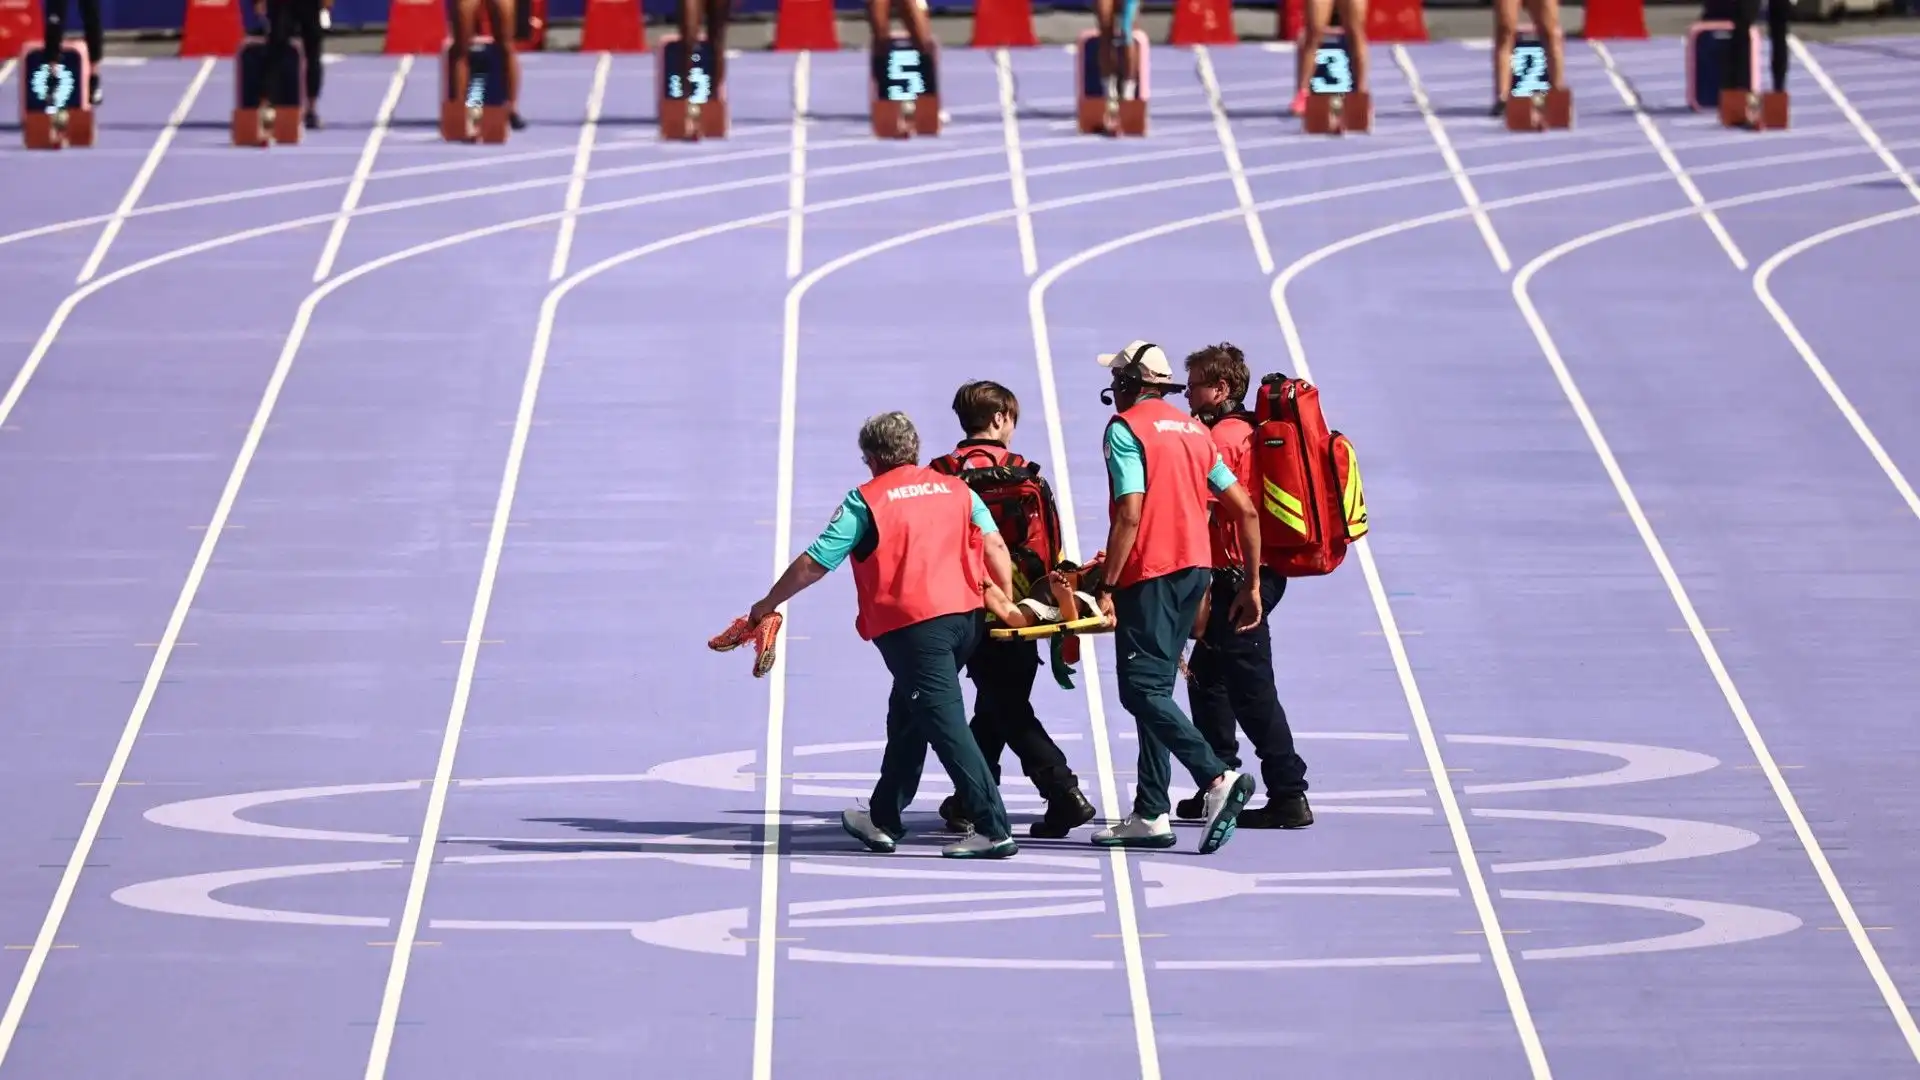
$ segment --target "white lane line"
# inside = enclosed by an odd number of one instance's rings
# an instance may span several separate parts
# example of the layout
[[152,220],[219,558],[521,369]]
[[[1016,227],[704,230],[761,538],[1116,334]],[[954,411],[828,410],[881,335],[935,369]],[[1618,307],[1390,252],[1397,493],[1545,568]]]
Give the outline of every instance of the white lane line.
[[1920,519],[1920,497],[1825,366],[1771,291],[1770,283],[1773,275],[1785,262],[1816,246],[1846,235],[1920,214],[1920,206],[1914,206],[1841,225],[1806,238],[1781,250],[1762,264],[1752,282],[1756,295],[1875,460],[1913,514]]
[[1195,61],[1209,105],[1217,138],[1228,166],[1239,202],[1247,218],[1247,227],[1257,262],[1263,275],[1272,275],[1275,264],[1258,213],[1253,208],[1254,199],[1236,140],[1224,108],[1223,97],[1206,45],[1196,45],[1194,49]]
[[1912,173],[1892,154],[1873,129],[1856,110],[1846,96],[1797,36],[1789,35],[1789,45],[1793,53],[1835,104],[1862,138],[1915,199],[1920,201],[1920,187]]
[[[1534,259],[1513,279],[1512,294],[1613,484],[1769,784],[1788,817],[1807,856],[1916,1060],[1920,1060],[1920,1028],[1885,966],[1805,816],[1671,562],[1526,289],[1536,273],[1568,253],[1639,228],[1692,215],[1690,210],[1641,218],[1569,240]],[[1859,182],[1858,177],[1784,190],[1791,192],[1826,189]],[[1758,198],[1721,200],[1716,206],[1738,205]],[[1772,198],[1785,197],[1778,191],[1763,193]]]
[[401,57],[378,111],[343,199],[341,211],[334,221],[312,278],[313,283],[324,281],[331,272],[353,214],[358,205],[413,63],[413,56],[407,55]]
[[1401,68],[1428,129],[1451,173],[1496,264],[1502,273],[1510,272],[1512,267],[1510,258],[1497,234],[1470,178],[1439,118],[1432,108],[1418,72],[1404,47],[1396,44],[1392,50],[1395,61]]
[[1008,50],[1001,47],[994,52],[1005,146],[1008,160],[1014,206],[1018,212],[1016,222],[1024,275],[1030,277],[1037,272],[1037,252],[1030,211],[1030,202],[1017,116],[1015,85]]
[[796,58],[792,81],[793,108],[789,172],[789,214],[786,274],[789,279],[799,276],[803,269],[803,232],[805,209],[808,111],[810,94],[810,51],[801,51]]
[[1587,43],[1600,59],[1619,96],[1631,109],[1641,129],[1688,199],[1699,212],[1702,219],[1737,269],[1745,271],[1749,265],[1746,258],[1669,146],[1638,98],[1618,70],[1610,52],[1601,41],[1591,40]]
[[111,245],[142,195],[214,67],[215,60],[209,56],[203,62],[151,148],[118,207],[108,220],[90,255],[76,279],[76,285],[84,285],[96,274]]
[[[565,204],[567,211],[577,211],[581,205],[587,181],[588,166],[595,146],[596,130],[601,111],[612,58],[612,53],[601,53],[597,63],[587,105],[587,114],[576,147],[573,174],[569,181]],[[549,282],[557,281],[564,276],[577,225],[577,217],[570,213],[561,222],[549,274]]]

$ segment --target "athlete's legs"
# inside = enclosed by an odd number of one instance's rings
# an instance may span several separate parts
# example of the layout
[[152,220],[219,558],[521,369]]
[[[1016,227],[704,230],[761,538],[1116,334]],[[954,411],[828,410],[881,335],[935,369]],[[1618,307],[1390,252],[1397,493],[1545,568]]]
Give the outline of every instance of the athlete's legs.
[[679,0],[679,33],[682,49],[677,71],[671,72],[680,78],[682,86],[689,94],[692,90],[686,86],[690,74],[693,48],[699,37],[705,0]]
[[501,56],[505,74],[506,92],[509,108],[518,127],[517,94],[520,83],[520,70],[514,42],[517,24],[516,0],[485,0],[488,13],[494,32],[494,47]]
[[880,70],[885,50],[891,38],[891,18],[892,0],[867,0],[867,10],[871,41],[870,46],[870,64],[875,72]]
[[1494,37],[1492,50],[1494,95],[1496,112],[1504,108],[1512,82],[1512,54],[1516,43],[1518,18],[1522,0],[1494,0]]
[[1331,21],[1334,0],[1307,0],[1305,7],[1306,23],[1297,54],[1296,95],[1292,110],[1297,114],[1303,111],[1310,84],[1318,50]]
[[1340,0],[1340,14],[1346,39],[1355,90],[1364,93],[1369,91],[1368,56],[1365,34],[1367,11],[1366,0]]
[[1729,61],[1723,83],[1723,89],[1750,91],[1752,58],[1751,28],[1758,13],[1760,0],[1737,0],[1734,13],[1734,28],[1730,46]]
[[1546,53],[1548,83],[1553,88],[1558,89],[1564,86],[1564,41],[1559,15],[1559,0],[1523,0]]
[[1119,71],[1119,58],[1114,45],[1117,35],[1117,0],[1095,0],[1094,6],[1097,36],[1096,58],[1103,88],[1112,80],[1116,79]]
[[928,10],[923,0],[894,0],[895,8],[910,38],[923,55],[931,60],[935,47]]
[[1789,3],[1785,0],[1767,0],[1772,87],[1775,92],[1785,92],[1790,58],[1788,42],[1789,22]]
[[1129,85],[1136,85],[1139,77],[1137,58],[1133,51],[1133,34],[1141,0],[1121,0],[1123,7],[1116,36],[1118,40],[1115,50],[1117,56],[1122,62],[1122,77]]
[[708,61],[709,73],[716,87],[724,82],[726,64],[726,36],[730,18],[731,0],[706,0],[706,18],[709,49]]
[[470,77],[470,57],[480,0],[450,0],[449,22],[451,55],[449,59],[449,70],[453,87],[464,87]]

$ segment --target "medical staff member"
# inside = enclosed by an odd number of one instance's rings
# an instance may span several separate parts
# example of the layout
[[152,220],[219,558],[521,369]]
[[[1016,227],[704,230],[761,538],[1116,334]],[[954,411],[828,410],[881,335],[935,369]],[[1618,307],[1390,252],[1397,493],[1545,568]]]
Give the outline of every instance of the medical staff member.
[[943,855],[958,858],[1003,858],[1016,853],[1000,792],[968,727],[959,674],[985,635],[986,608],[1011,626],[1028,625],[1023,613],[1011,606],[1011,557],[986,506],[963,482],[919,465],[920,440],[910,419],[898,411],[869,418],[859,431],[858,445],[873,479],[849,492],[819,537],[748,612],[755,624],[851,557],[858,608],[856,632],[876,645],[893,679],[887,715],[885,748],[869,811],[843,811],[842,828],[870,850],[890,854],[906,833],[901,816],[916,794],[929,743],[945,767],[974,831],[943,849]]
[[1118,353],[1100,356],[1100,363],[1112,371],[1111,385],[1101,398],[1118,409],[1106,428],[1105,450],[1110,491],[1110,532],[1092,592],[1116,621],[1114,644],[1120,703],[1136,719],[1139,751],[1133,812],[1121,822],[1094,835],[1099,845],[1164,848],[1177,843],[1169,819],[1170,754],[1188,770],[1201,792],[1205,830],[1198,850],[1205,855],[1231,839],[1239,813],[1253,794],[1254,780],[1225,765],[1172,698],[1180,657],[1213,577],[1208,522],[1209,489],[1226,505],[1244,539],[1246,579],[1232,601],[1228,618],[1241,631],[1259,624],[1261,604],[1257,563],[1259,524],[1253,504],[1223,462],[1205,427],[1164,399],[1181,389],[1160,346],[1137,340]]
[[[1096,817],[1096,809],[1085,796],[1064,752],[1048,733],[1032,705],[1031,696],[1041,662],[1038,645],[1033,639],[995,640],[989,637],[969,660],[967,676],[975,683],[975,714],[970,728],[998,784],[1002,751],[1010,748],[1047,806],[1042,819],[1029,825],[1030,836],[1057,840]],[[964,383],[957,391],[951,405],[964,436],[952,452],[932,463],[941,474],[955,475],[963,470],[1027,462],[1010,451],[1009,443],[1019,422],[1020,406],[1013,392],[997,382],[980,380]],[[951,826],[963,826],[957,795],[942,803],[941,812]],[[1050,505],[1042,511],[1058,519],[1057,506]],[[1032,573],[1037,579],[1046,567],[1037,567]]]
[[[1266,806],[1246,808],[1237,821],[1242,828],[1302,828],[1314,822],[1307,799],[1306,764],[1299,754],[1276,688],[1269,621],[1288,580],[1267,566],[1257,566],[1262,620],[1253,630],[1240,631],[1227,615],[1245,577],[1248,553],[1224,504],[1216,504],[1209,521],[1213,569],[1207,622],[1191,656],[1188,698],[1194,722],[1222,761],[1235,770],[1240,767],[1236,723],[1253,744],[1268,797]],[[1241,350],[1227,342],[1197,350],[1185,359],[1187,402],[1194,416],[1205,424],[1222,460],[1246,491],[1253,489],[1254,418],[1243,405],[1252,377]],[[1176,818],[1201,820],[1206,812],[1204,796],[1197,793],[1175,805]]]

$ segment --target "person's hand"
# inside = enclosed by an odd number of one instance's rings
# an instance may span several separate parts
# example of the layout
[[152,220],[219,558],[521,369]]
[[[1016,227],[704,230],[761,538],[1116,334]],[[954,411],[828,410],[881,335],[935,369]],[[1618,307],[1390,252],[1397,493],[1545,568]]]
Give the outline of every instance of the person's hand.
[[265,13],[265,4],[264,0],[255,0],[253,6],[253,10],[256,16],[264,19]]
[[750,608],[748,615],[749,622],[756,625],[775,612],[777,606],[764,597]]
[[1262,617],[1262,605],[1258,582],[1250,580],[1239,589],[1229,610],[1229,617],[1238,632],[1245,633],[1259,627]]
[[1101,592],[1097,597],[1099,611],[1104,620],[1111,625],[1117,622],[1111,592]]

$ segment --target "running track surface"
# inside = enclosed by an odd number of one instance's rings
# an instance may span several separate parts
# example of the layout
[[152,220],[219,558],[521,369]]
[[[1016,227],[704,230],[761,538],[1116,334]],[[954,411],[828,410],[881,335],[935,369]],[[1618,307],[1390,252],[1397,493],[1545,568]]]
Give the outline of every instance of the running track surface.
[[[447,147],[434,136],[434,65],[355,55],[330,67],[323,132],[267,153],[225,146],[229,66],[168,60],[113,67],[99,148],[0,156],[5,411],[0,426],[0,983],[4,1080],[616,1077],[1575,1077],[1920,1076],[1907,999],[1920,993],[1911,702],[1920,697],[1920,508],[1899,473],[1920,471],[1920,389],[1904,337],[1920,245],[1910,42],[1808,46],[1827,81],[1796,61],[1793,130],[1753,136],[1685,110],[1678,42],[1569,44],[1576,130],[1513,136],[1487,116],[1487,53],[1459,43],[1375,51],[1376,134],[1311,140],[1282,118],[1292,59],[1269,49],[1158,50],[1151,137],[1117,142],[1073,135],[1067,52],[946,52],[947,133],[893,145],[869,137],[859,54],[743,56],[733,69],[734,138],[684,147],[655,140],[650,57],[528,56],[521,132],[505,148]],[[1311,767],[1317,826],[1118,860],[1073,837],[985,866],[937,859],[938,766],[921,789],[914,842],[892,859],[858,854],[834,822],[876,767],[886,679],[838,575],[793,604],[783,664],[764,682],[704,648],[860,480],[854,432],[865,415],[906,408],[933,453],[954,437],[946,402],[964,378],[1002,380],[1025,404],[1019,442],[1070,496],[1079,553],[1104,535],[1099,353],[1139,336],[1185,351],[1227,338],[1265,370],[1310,374],[1364,462],[1374,535],[1335,576],[1293,584],[1277,616],[1281,691]],[[1128,793],[1135,749],[1103,642],[1072,693],[1041,680],[1036,702],[1104,812]],[[1007,798],[1022,817],[1039,801],[1016,777]]]

